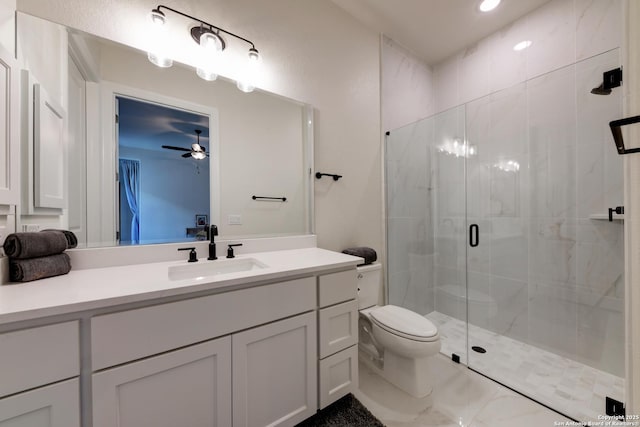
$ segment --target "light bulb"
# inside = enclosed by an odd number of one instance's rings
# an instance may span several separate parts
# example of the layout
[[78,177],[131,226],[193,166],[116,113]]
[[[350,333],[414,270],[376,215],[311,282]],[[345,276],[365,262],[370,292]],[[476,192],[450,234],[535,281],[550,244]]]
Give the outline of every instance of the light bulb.
[[157,9],[153,9],[149,15],[151,23],[148,33],[150,40],[151,49],[148,52],[148,60],[155,65],[162,68],[167,68],[172,66],[173,62],[171,58],[164,53],[167,44],[166,39],[167,36],[164,31],[165,15]]
[[194,159],[201,160],[205,158],[206,158],[206,153],[202,151],[194,151],[196,152],[191,152],[191,155]]
[[157,9],[153,9],[150,14],[149,18],[154,25],[161,26],[165,24],[166,20],[165,14]]
[[218,76],[216,71],[217,65],[217,58],[219,54],[223,49],[222,41],[219,36],[211,32],[203,32],[200,37],[200,65],[197,67],[196,72],[199,77],[205,80],[210,81],[216,80]]
[[257,76],[260,59],[259,53],[256,49],[252,47],[249,51],[246,66],[237,82],[237,88],[242,91],[246,93],[252,92],[255,88],[255,80]]

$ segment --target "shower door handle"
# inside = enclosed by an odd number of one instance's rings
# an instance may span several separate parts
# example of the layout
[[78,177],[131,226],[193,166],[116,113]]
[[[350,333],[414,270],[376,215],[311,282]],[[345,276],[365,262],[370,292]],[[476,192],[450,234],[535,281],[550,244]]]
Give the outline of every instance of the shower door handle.
[[479,226],[476,224],[471,224],[469,228],[469,242],[471,247],[477,247],[479,243]]

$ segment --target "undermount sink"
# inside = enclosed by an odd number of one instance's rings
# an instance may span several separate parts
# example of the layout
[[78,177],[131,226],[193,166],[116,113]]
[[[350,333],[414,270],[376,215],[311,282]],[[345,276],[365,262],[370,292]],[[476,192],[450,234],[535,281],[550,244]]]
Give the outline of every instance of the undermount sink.
[[170,266],[168,270],[169,279],[174,280],[195,279],[226,274],[256,270],[267,268],[266,265],[252,258],[238,258],[236,259],[221,259],[213,261],[202,261],[185,265]]

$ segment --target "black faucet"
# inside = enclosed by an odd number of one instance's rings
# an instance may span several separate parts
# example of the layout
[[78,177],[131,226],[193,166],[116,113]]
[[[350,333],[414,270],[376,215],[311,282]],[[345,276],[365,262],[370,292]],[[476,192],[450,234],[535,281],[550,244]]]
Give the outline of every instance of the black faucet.
[[208,260],[215,260],[217,259],[216,250],[215,238],[218,234],[218,229],[216,225],[211,225],[210,227],[210,231],[209,236],[210,234],[209,253]]
[[179,248],[178,251],[190,250],[189,257],[188,263],[189,262],[196,262],[198,261],[197,254],[195,249],[197,249],[194,247],[187,247],[183,248]]
[[237,243],[239,244],[230,244],[228,245],[227,258],[233,258],[235,257],[233,247],[240,246],[244,245],[241,243]]

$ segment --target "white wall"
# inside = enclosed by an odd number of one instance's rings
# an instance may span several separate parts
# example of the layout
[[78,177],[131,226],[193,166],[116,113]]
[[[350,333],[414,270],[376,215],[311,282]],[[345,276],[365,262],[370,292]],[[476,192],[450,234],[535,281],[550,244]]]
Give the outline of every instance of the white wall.
[[[318,171],[342,174],[344,178],[337,182],[325,178],[315,183],[315,215],[319,246],[337,250],[356,245],[366,245],[381,250],[383,225],[382,220],[380,149],[379,50],[378,37],[332,3],[312,0],[277,0],[266,2],[243,0],[231,2],[219,0],[213,1],[185,0],[168,4],[253,40],[263,56],[264,75],[259,87],[312,105],[316,108],[314,166]],[[19,10],[65,24],[94,34],[138,47],[144,47],[144,35],[139,29],[145,25],[149,11],[158,4],[145,0],[91,0],[56,0],[45,2],[38,0],[20,0],[17,5]]]

